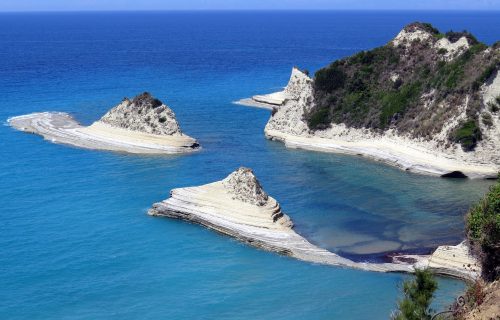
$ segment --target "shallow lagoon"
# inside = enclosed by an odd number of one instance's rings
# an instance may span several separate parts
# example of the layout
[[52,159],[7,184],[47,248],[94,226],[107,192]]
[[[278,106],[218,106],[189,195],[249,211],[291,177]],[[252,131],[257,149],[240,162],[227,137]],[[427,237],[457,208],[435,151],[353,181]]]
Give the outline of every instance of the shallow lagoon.
[[[315,243],[356,259],[382,260],[388,251],[425,251],[439,244],[459,242],[463,228],[462,213],[490,186],[490,181],[452,180],[410,174],[360,158],[287,149],[280,143],[264,140],[263,129],[269,115],[268,111],[234,105],[230,102],[256,93],[270,92],[285,84],[293,64],[313,71],[331,60],[387,42],[406,23],[415,20],[427,20],[443,30],[467,28],[488,44],[499,38],[498,13],[297,13],[210,13],[0,14],[0,61],[0,119],[35,111],[54,110],[71,112],[84,123],[90,123],[123,98],[148,90],[174,108],[185,132],[201,141],[203,151],[189,156],[147,157],[84,150],[46,143],[39,137],[16,132],[7,126],[0,126],[0,197],[1,203],[0,250],[0,317],[9,319],[66,318],[84,319],[107,318],[172,318],[367,319],[386,319],[395,305],[398,287],[405,275],[372,273],[313,265],[251,248],[195,225],[145,216],[149,204],[167,197],[170,188],[201,184],[221,179],[240,165],[252,167],[267,191],[277,199],[296,224],[297,231]],[[463,286],[460,281],[441,279],[436,308],[442,309]]]

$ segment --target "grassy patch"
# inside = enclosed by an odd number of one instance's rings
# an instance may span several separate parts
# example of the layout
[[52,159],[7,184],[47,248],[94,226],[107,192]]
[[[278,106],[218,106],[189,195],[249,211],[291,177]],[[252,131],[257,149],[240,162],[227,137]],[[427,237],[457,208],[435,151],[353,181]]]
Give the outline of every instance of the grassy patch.
[[476,120],[471,119],[461,124],[455,132],[454,136],[455,142],[460,143],[464,151],[472,151],[480,140],[482,138],[480,129]]

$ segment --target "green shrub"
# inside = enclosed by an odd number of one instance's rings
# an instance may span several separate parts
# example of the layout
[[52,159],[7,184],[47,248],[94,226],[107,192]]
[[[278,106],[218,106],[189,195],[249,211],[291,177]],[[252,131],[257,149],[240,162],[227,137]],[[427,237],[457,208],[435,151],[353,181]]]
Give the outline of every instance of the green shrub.
[[322,126],[327,125],[330,123],[329,112],[328,108],[323,108],[313,112],[310,116],[309,114],[308,122],[308,126],[313,130],[317,129]]
[[421,89],[419,83],[415,83],[411,84],[406,84],[402,86],[399,90],[395,91],[387,92],[383,93],[381,99],[382,107],[382,111],[380,115],[380,125],[383,129],[387,125],[388,125],[393,116],[398,113],[403,113],[412,101],[413,101],[420,96]]
[[480,129],[476,120],[470,120],[462,123],[454,133],[454,141],[461,144],[463,151],[472,151],[477,146],[477,142],[481,140],[482,136]]
[[418,320],[431,319],[432,310],[430,309],[430,305],[434,296],[434,293],[438,286],[437,282],[431,272],[427,270],[418,270],[417,268],[414,279],[406,280],[403,284],[403,292],[404,298],[398,302],[398,308],[391,318],[395,320]]
[[315,73],[315,77],[314,84],[316,89],[327,92],[331,92],[335,90],[344,86],[346,76],[345,74],[338,65],[335,63],[326,68],[322,68]]
[[485,279],[492,280],[500,278],[500,181],[493,185],[487,195],[474,206],[470,209],[466,216],[466,228],[467,236],[480,260],[482,261],[483,275]]

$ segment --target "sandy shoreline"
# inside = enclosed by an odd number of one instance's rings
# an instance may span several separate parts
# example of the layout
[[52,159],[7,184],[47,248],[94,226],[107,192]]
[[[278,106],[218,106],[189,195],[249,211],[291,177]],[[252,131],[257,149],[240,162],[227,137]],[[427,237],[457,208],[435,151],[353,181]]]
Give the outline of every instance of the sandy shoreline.
[[105,150],[141,154],[173,154],[193,152],[199,149],[199,146],[195,139],[183,134],[167,136],[150,134],[114,127],[98,121],[87,127],[80,125],[73,117],[66,113],[58,112],[44,112],[42,113],[35,113],[9,118],[7,121],[9,125],[18,130],[36,134],[43,136],[46,140],[56,143],[65,144],[88,149]]

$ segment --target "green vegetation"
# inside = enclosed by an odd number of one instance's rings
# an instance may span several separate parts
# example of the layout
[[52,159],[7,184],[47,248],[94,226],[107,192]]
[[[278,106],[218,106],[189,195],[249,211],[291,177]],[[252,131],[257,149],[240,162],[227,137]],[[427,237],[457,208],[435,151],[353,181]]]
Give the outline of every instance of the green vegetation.
[[467,151],[473,150],[476,146],[477,142],[481,140],[481,132],[479,128],[478,124],[476,120],[469,120],[462,123],[455,132],[454,137],[455,142],[460,143],[463,149]]
[[312,128],[317,128],[321,125],[326,125],[330,123],[329,116],[328,117],[329,110],[325,108],[319,110],[312,115],[308,120],[308,126]]
[[394,117],[402,114],[412,101],[414,103],[419,96],[421,92],[421,87],[419,83],[413,83],[411,84],[407,84],[396,90],[383,93],[381,98],[382,106],[382,111],[380,115],[380,123],[382,128],[389,124]]
[[323,91],[327,92],[331,92],[336,89],[340,88],[344,85],[345,77],[344,72],[340,69],[336,63],[333,64],[326,68],[321,69],[315,73],[315,85],[317,89]]
[[[381,131],[391,127],[402,133],[408,133],[416,137],[430,138],[461,112],[457,106],[467,104],[465,121],[449,135],[449,141],[461,143],[463,150],[472,151],[482,135],[478,124],[480,120],[489,121],[479,117],[485,107],[479,90],[481,86],[493,76],[500,66],[500,54],[493,50],[485,51],[487,46],[481,43],[468,32],[449,32],[443,34],[429,24],[421,23],[413,23],[404,28],[408,31],[419,29],[431,33],[434,38],[427,41],[414,41],[408,46],[394,46],[392,43],[339,60],[316,72],[314,80],[314,88],[315,106],[304,115],[310,129],[315,130],[325,129],[333,123],[343,123],[349,127],[366,128]],[[444,36],[453,42],[463,37],[467,38],[470,48],[450,61],[445,60],[443,55],[447,53],[447,49],[436,49],[432,42]],[[500,102],[491,104],[488,109],[495,110],[500,109]]]
[[416,270],[414,279],[406,280],[403,284],[403,292],[404,298],[398,302],[398,309],[392,316],[392,320],[418,320],[431,319],[431,315],[432,311],[429,307],[434,296],[434,292],[438,287],[437,282],[431,272],[427,270]]
[[484,279],[491,280],[500,278],[500,180],[495,185],[491,187],[489,193],[468,211],[466,218],[466,230],[468,238],[472,244],[476,253],[482,261]]

